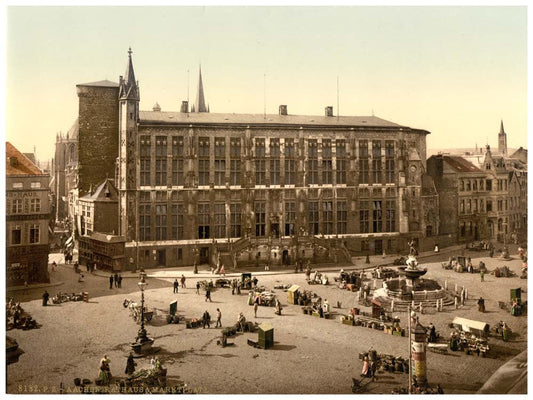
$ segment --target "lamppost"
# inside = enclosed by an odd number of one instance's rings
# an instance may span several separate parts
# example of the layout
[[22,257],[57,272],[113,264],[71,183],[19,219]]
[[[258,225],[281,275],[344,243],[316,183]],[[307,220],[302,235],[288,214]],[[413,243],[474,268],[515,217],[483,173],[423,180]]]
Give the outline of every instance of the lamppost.
[[148,284],[146,281],[146,273],[142,272],[140,274],[140,281],[137,283],[141,291],[141,327],[138,332],[135,343],[132,344],[132,347],[136,354],[141,354],[150,349],[154,341],[154,339],[148,337],[144,324],[144,312],[145,308],[144,301],[144,292],[145,288]]

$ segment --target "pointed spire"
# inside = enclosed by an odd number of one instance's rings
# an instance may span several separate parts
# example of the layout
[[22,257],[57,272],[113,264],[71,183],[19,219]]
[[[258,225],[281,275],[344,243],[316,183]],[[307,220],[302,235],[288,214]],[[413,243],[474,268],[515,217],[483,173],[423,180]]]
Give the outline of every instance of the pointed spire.
[[498,153],[502,154],[507,157],[507,136],[504,130],[503,122],[502,118],[500,127],[500,131],[498,135]]
[[128,57],[129,57],[125,75],[125,82],[127,85],[134,84],[136,83],[134,71],[132,61],[132,53],[131,46],[128,51]]
[[125,98],[139,100],[139,96],[138,83],[135,79],[135,76],[132,59],[132,51],[130,46],[128,53],[128,62],[124,78],[120,76],[120,85],[119,98]]
[[199,71],[199,76],[198,89],[196,103],[196,112],[208,112],[205,103],[204,91],[203,86],[201,69],[201,65],[200,64]]
[[505,134],[503,122],[503,120],[501,120],[500,132],[498,133],[501,135]]

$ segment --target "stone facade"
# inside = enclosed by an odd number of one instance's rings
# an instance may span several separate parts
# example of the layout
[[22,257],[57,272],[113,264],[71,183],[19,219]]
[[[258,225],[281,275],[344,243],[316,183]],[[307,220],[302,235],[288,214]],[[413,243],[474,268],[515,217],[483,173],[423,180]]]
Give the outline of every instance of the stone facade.
[[50,176],[43,173],[14,147],[8,142],[6,146],[6,280],[8,286],[12,286],[36,283],[49,283],[48,266],[49,242],[50,196],[49,188]]
[[[438,201],[433,183],[425,179],[427,131],[403,126],[372,116],[366,117],[334,116],[332,107],[327,107],[325,116],[300,116],[287,114],[287,106],[281,106],[279,115],[188,113],[188,107],[182,107],[181,112],[164,112],[159,105],[152,111],[139,111],[140,91],[134,73],[130,50],[126,72],[115,88],[111,83],[78,85],[80,101],[79,188],[87,193],[95,176],[110,172],[116,159],[119,212],[119,234],[126,238],[127,268],[188,265],[198,262],[213,262],[222,257],[227,266],[242,263],[292,263],[303,258],[317,261],[348,260],[354,255],[393,253],[405,251],[410,238],[423,239],[429,227],[432,235],[438,234]],[[97,129],[104,121],[109,128],[116,121],[116,147],[109,134]],[[98,162],[102,148],[107,164]],[[423,221],[426,214],[432,221]]]
[[526,240],[527,234],[527,166],[520,161],[499,155],[493,155],[487,145],[486,153],[479,167],[459,156],[445,155],[438,155],[428,158],[428,174],[433,177],[439,195],[440,211],[440,230],[442,235],[451,235],[457,243],[481,240],[496,240],[502,243],[512,241],[516,242]]

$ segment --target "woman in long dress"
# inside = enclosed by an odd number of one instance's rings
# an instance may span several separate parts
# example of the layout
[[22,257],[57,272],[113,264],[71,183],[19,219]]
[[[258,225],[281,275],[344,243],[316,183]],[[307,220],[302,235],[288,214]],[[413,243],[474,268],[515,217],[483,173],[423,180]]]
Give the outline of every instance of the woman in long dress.
[[108,385],[110,382],[111,372],[110,374],[110,369],[109,365],[110,361],[106,354],[104,356],[101,361],[100,365],[100,369],[99,380],[101,385]]
[[364,359],[363,366],[362,370],[361,375],[365,376],[369,376],[369,372],[370,368],[369,360],[367,356],[365,356]]

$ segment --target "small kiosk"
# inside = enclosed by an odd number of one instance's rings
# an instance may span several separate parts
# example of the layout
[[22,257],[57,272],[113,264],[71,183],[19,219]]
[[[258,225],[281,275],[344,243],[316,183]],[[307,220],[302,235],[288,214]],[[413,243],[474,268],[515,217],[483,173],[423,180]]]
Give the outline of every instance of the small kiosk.
[[258,326],[258,344],[261,348],[266,349],[273,346],[274,344],[274,330],[273,326],[268,323],[265,322]]
[[293,285],[288,289],[287,294],[287,300],[289,304],[298,304],[298,291],[300,287],[301,286],[295,285]]

